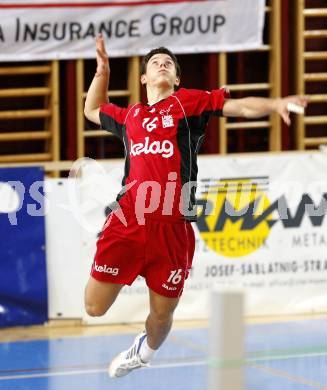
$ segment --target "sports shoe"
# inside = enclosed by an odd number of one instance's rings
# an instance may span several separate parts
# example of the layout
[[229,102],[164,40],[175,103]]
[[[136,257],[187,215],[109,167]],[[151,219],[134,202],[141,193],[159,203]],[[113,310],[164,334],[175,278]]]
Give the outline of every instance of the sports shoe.
[[142,361],[139,354],[140,348],[142,344],[146,337],[146,333],[144,331],[135,337],[133,345],[127,350],[122,352],[115,357],[112,361],[109,366],[108,372],[110,377],[115,378],[122,377],[126,375],[133,370],[139,368],[148,366],[148,364]]

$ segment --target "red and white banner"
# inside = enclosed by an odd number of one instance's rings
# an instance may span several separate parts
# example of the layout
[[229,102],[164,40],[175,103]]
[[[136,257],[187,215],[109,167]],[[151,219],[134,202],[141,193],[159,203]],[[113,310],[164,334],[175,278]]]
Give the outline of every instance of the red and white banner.
[[265,1],[261,0],[168,0],[162,1],[148,0],[76,1],[19,0],[0,3],[0,61],[20,61],[62,59],[95,58],[94,37],[101,32],[106,39],[109,55],[113,57],[143,55],[154,47],[165,46],[177,53],[236,51],[255,49],[262,45]]

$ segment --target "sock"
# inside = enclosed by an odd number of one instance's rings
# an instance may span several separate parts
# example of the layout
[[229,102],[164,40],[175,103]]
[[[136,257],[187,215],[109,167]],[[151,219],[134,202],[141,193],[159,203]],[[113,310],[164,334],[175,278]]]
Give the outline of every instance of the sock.
[[155,349],[150,348],[147,342],[147,337],[146,337],[141,346],[139,353],[140,356],[142,361],[145,363],[147,363],[153,358],[156,351]]

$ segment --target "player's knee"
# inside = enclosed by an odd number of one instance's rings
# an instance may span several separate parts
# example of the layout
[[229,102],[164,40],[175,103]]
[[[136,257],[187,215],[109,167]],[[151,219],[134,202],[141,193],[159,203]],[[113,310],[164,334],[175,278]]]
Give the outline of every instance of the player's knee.
[[85,303],[85,309],[88,315],[92,317],[98,317],[102,316],[106,313],[107,309],[95,304],[93,304]]
[[157,323],[159,325],[164,325],[168,323],[169,324],[173,319],[173,313],[174,312],[157,309],[158,310],[153,310],[152,309],[151,314],[153,318]]

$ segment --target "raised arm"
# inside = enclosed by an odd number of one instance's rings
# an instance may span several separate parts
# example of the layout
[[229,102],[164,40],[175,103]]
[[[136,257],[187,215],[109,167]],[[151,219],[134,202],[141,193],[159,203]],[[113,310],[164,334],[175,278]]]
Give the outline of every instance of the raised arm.
[[274,99],[257,97],[249,97],[238,99],[229,99],[225,101],[223,109],[223,115],[226,116],[235,117],[256,118],[265,116],[275,112],[279,113],[285,123],[289,126],[291,122],[290,119],[289,111],[287,107],[287,103],[294,103],[303,107],[306,107],[308,102],[308,98],[301,96],[289,96],[284,98],[278,98]]
[[108,98],[107,91],[108,93],[110,71],[108,54],[107,56],[104,41],[102,35],[96,36],[96,55],[97,67],[95,75],[88,90],[85,103],[84,112],[85,116],[91,121],[97,124],[100,124],[99,113],[99,108],[101,104],[108,102]]

